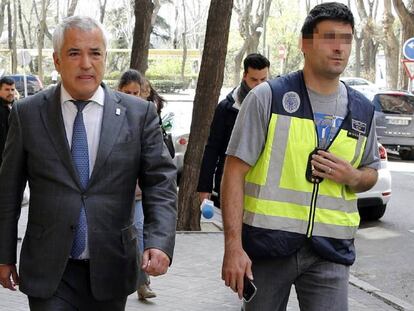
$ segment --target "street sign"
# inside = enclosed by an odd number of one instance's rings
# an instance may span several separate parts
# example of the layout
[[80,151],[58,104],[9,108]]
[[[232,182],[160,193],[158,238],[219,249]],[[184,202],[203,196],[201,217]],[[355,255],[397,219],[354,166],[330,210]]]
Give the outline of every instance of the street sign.
[[401,62],[402,62],[405,70],[410,79],[410,80],[414,80],[414,60],[403,59]]
[[414,60],[414,37],[412,37],[405,42],[403,46],[403,53],[405,57],[406,58],[410,60]]

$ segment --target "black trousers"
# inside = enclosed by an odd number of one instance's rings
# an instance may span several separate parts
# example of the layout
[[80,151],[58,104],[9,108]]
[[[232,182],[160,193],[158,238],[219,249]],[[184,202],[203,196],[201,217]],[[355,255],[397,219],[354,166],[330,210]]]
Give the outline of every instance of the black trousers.
[[124,311],[127,297],[105,301],[97,301],[93,296],[91,290],[90,282],[89,263],[85,261],[69,260],[62,278],[57,290],[52,297],[45,299],[33,297],[28,297],[30,309],[32,311],[116,311]]

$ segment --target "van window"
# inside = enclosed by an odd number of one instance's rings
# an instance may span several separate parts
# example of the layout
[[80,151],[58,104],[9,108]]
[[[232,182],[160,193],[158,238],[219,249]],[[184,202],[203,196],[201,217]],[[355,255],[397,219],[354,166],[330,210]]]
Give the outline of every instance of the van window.
[[414,96],[407,95],[401,94],[379,94],[375,96],[373,101],[375,108],[375,110],[380,111],[384,113],[397,114],[414,114]]

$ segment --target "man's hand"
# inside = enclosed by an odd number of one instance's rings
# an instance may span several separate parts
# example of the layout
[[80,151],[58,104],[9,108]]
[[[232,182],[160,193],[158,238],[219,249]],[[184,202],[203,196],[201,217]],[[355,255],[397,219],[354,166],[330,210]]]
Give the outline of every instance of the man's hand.
[[363,168],[357,169],[352,166],[349,162],[339,158],[331,153],[325,151],[319,150],[317,154],[313,155],[311,163],[314,168],[313,175],[329,179],[337,183],[344,184],[350,187],[354,192],[362,192],[370,189],[375,183],[377,179],[377,174],[376,170],[369,168]]
[[15,264],[7,264],[5,265],[0,265],[0,284],[5,288],[7,288],[13,291],[16,291],[16,286],[19,285],[19,278]]
[[231,288],[234,292],[238,293],[239,298],[242,299],[243,295],[244,279],[245,274],[250,280],[253,280],[253,275],[251,269],[251,260],[245,252],[241,247],[229,247],[225,249],[223,261],[222,270],[222,278],[225,282],[225,285]]
[[152,276],[156,276],[164,274],[167,272],[170,263],[170,259],[167,254],[160,250],[155,248],[151,248],[145,250],[143,254],[142,266],[141,268],[147,273]]
[[207,192],[199,192],[200,205],[202,203],[204,199],[210,199],[211,195],[211,193]]

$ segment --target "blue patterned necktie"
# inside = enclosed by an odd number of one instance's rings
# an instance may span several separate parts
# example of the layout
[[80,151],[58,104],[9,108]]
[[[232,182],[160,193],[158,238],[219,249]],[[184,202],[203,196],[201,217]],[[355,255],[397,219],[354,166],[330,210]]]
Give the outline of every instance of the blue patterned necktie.
[[[83,190],[85,190],[89,180],[89,161],[87,137],[85,126],[84,124],[82,111],[88,103],[88,101],[73,101],[78,110],[74,123],[73,128],[71,151],[73,161],[77,170],[81,185]],[[80,214],[78,223],[76,230],[71,252],[72,258],[78,258],[85,251],[87,236],[87,224],[85,208],[83,200],[82,199]]]

